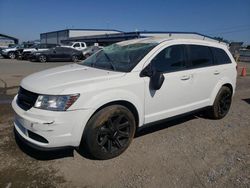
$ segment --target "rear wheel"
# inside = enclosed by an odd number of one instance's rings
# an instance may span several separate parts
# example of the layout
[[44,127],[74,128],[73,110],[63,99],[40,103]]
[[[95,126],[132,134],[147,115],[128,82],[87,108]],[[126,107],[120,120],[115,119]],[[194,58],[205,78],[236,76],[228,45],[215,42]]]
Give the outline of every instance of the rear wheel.
[[[135,120],[133,115],[126,107],[119,105],[113,105],[105,108],[96,113],[89,121],[86,126],[83,136],[83,142],[86,147],[88,151],[94,158],[101,159],[109,159],[118,156],[126,150],[130,144],[134,136],[136,127]],[[84,149],[84,146],[81,148]]]
[[212,118],[213,119],[221,119],[226,116],[230,108],[232,100],[232,93],[231,89],[225,86],[223,86],[219,91],[214,102],[213,106],[208,109],[207,112],[208,117]]
[[15,59],[16,57],[16,56],[15,52],[9,52],[8,57],[11,59]]
[[78,63],[79,59],[77,55],[73,55],[72,57],[72,61],[76,63],[77,61]]
[[47,57],[44,55],[40,55],[39,57],[39,61],[42,63],[46,63],[47,61]]

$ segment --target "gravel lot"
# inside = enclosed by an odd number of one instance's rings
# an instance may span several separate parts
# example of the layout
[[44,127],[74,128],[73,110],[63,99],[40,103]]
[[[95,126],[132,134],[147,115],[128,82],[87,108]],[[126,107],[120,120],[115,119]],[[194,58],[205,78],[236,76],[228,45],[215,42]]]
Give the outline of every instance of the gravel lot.
[[[23,145],[14,139],[12,122],[14,113],[11,108],[9,102],[17,91],[20,80],[25,76],[31,73],[41,70],[70,63],[49,63],[45,64],[14,60],[8,60],[0,59],[0,187],[113,187],[208,187],[250,187],[250,76],[238,78],[238,82],[237,89],[230,112],[224,119],[217,121],[203,118],[198,114],[193,115],[180,119],[148,127],[139,132],[126,152],[115,159],[103,161],[93,160],[89,159],[85,154],[80,154],[74,150],[70,150],[47,153],[36,151]],[[240,63],[239,66],[246,66],[250,71],[250,63]]]

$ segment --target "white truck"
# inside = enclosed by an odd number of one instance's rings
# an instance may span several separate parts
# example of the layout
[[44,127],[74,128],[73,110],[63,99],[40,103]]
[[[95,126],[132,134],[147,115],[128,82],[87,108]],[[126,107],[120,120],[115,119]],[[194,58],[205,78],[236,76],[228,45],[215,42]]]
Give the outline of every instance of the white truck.
[[60,46],[64,47],[68,47],[73,48],[77,50],[82,51],[87,48],[87,46],[85,42],[70,42],[70,43],[62,45]]

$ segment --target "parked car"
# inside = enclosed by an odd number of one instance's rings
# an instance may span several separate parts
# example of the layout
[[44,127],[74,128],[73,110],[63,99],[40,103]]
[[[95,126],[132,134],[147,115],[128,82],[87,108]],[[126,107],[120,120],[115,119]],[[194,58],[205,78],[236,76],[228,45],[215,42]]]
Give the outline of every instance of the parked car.
[[87,47],[84,51],[83,49],[83,54],[84,58],[87,58],[98,51],[102,49],[103,49],[103,47],[97,46],[89,46],[91,47]]
[[82,59],[83,59],[83,57],[82,52],[79,51],[71,48],[63,47],[56,47],[48,50],[43,51],[33,52],[29,57],[30,61],[39,61],[43,63],[50,61],[71,61],[76,62]]
[[17,115],[14,121],[15,135],[31,146],[42,149],[50,149],[68,146],[76,147],[87,152],[97,159],[108,159],[119,155],[124,152],[131,142],[135,134],[135,131],[144,125],[194,111],[204,109],[208,117],[215,119],[220,119],[226,116],[230,108],[232,97],[235,91],[237,74],[235,61],[225,45],[207,40],[177,38],[173,39],[155,37],[146,39],[138,39],[114,44],[99,51],[80,63],[51,69],[30,75],[22,80],[19,92],[12,102],[12,106]]
[[32,45],[30,44],[23,44],[19,45],[16,45],[15,47],[15,45],[9,48],[6,48],[1,51],[1,55],[5,58],[7,58],[14,59],[18,57],[18,53],[19,54],[17,50],[20,49],[25,49],[30,47]]
[[30,54],[34,52],[41,52],[43,51],[51,49],[49,48],[53,48],[59,45],[57,44],[36,44],[34,45],[29,48],[20,48],[17,50],[18,58],[19,59],[25,60],[29,59]]
[[73,48],[77,50],[82,51],[87,48],[87,46],[85,42],[69,42],[69,43],[62,45],[62,47],[66,47]]

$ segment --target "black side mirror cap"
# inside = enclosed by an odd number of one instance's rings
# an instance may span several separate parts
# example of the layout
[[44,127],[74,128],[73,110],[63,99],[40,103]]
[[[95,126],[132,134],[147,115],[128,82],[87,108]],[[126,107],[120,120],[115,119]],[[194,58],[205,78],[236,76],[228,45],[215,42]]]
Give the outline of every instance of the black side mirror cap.
[[162,87],[163,81],[164,83],[165,78],[162,72],[157,71],[153,71],[152,76],[150,78],[150,88],[153,90],[158,90]]
[[143,69],[140,74],[140,77],[151,77],[153,73],[152,68],[151,70],[151,66],[148,65],[148,66]]

